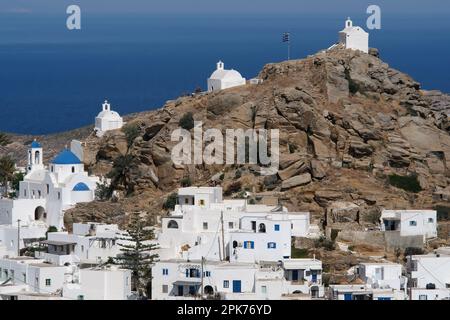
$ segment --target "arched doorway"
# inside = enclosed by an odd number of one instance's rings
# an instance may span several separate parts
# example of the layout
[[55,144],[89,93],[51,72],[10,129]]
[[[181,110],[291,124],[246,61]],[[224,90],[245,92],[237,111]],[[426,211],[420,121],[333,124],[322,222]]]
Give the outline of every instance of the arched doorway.
[[42,206],[38,206],[35,210],[34,215],[35,221],[44,221],[46,218],[46,213],[45,209]]
[[266,232],[266,228],[265,224],[261,223],[259,226],[259,231],[260,233],[264,233]]
[[204,293],[209,296],[212,296],[214,294],[214,290],[212,286],[208,285],[204,287]]

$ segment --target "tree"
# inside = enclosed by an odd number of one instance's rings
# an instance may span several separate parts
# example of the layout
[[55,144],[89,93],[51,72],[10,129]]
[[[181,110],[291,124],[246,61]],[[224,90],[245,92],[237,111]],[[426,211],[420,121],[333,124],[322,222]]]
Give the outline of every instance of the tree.
[[132,168],[136,165],[136,160],[133,155],[128,154],[123,156],[120,156],[114,160],[112,169],[109,173],[107,177],[111,179],[111,190],[116,190],[119,185],[123,186],[125,188],[127,195],[131,194],[134,190],[134,184],[132,181],[131,176]]
[[136,138],[139,136],[140,132],[139,128],[137,124],[130,124],[123,127],[122,130],[125,134],[127,142],[128,148],[130,148]]
[[113,191],[110,185],[105,181],[101,183],[97,182],[97,185],[95,193],[96,198],[100,201],[105,201],[111,199]]
[[15,170],[15,164],[11,157],[9,156],[4,156],[0,158],[0,182],[1,184],[4,188],[4,196],[6,197],[8,194],[8,184],[13,178]]
[[11,143],[11,141],[8,136],[4,133],[0,132],[0,146],[5,146]]
[[118,264],[125,269],[131,270],[132,278],[132,289],[138,293],[141,297],[146,296],[150,296],[151,290],[151,283],[152,277],[151,270],[159,255],[152,253],[158,246],[148,241],[154,239],[154,234],[153,229],[144,227],[144,225],[137,215],[134,214],[127,229],[128,236],[121,239],[127,241],[124,243],[119,242],[118,244],[121,248],[121,254],[117,255]]

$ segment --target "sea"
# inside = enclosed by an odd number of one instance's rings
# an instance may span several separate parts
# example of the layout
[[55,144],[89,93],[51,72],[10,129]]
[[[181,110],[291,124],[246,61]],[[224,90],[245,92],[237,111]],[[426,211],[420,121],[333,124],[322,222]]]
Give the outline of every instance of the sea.
[[[265,64],[287,60],[287,45],[281,41],[283,32],[291,32],[291,58],[297,59],[327,48],[337,41],[338,31],[342,29],[346,18],[339,14],[249,14],[214,13],[210,14],[82,14],[82,29],[69,31],[66,27],[67,14],[55,15],[24,13],[0,13],[0,131],[24,134],[46,134],[60,132],[92,124],[104,100],[108,99],[114,109],[123,115],[158,108],[167,101],[199,88],[206,89],[206,80],[214,70],[218,60],[224,60],[226,68],[239,70],[246,78],[255,77]],[[398,13],[394,15],[383,14],[381,30],[370,30],[370,45],[380,50],[381,58],[393,67],[411,75],[426,89],[435,89],[450,93],[450,19],[444,14],[403,15]],[[366,28],[367,15],[353,16],[354,24]]]

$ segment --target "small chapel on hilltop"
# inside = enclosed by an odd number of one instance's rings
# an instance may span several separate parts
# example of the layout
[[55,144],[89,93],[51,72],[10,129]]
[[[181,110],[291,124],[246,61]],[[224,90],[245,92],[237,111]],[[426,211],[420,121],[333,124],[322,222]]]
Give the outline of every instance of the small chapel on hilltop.
[[240,86],[246,84],[246,79],[242,77],[242,75],[237,71],[232,69],[230,70],[225,70],[223,61],[219,61],[215,70],[210,77],[207,82],[208,88],[208,92],[218,91],[234,87]]
[[369,34],[362,28],[358,26],[354,26],[352,21],[349,17],[345,23],[345,28],[339,32],[339,43],[343,45],[346,49],[359,50],[368,54],[369,50]]
[[102,110],[97,116],[95,120],[95,127],[94,131],[98,137],[102,137],[107,131],[114,130],[122,128],[123,124],[123,118],[115,111],[111,110],[111,106],[106,99],[102,106]]

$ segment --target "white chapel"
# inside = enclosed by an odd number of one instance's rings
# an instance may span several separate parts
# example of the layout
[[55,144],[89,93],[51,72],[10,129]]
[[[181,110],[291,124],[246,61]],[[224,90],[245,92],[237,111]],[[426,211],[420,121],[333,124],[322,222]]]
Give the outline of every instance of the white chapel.
[[95,120],[95,131],[97,136],[100,137],[104,135],[104,133],[108,131],[122,128],[123,124],[123,118],[115,111],[111,110],[111,106],[106,99],[102,106],[102,110],[97,116]]
[[208,87],[208,92],[218,91],[238,86],[245,85],[246,83],[246,79],[242,77],[242,76],[238,71],[234,70],[228,70],[224,69],[224,64],[222,61],[218,61],[216,69],[208,79],[207,83]]
[[345,28],[339,32],[339,43],[344,45],[346,49],[359,50],[363,52],[368,53],[369,49],[369,34],[362,28],[358,26],[354,26],[352,21],[349,17],[345,23]]

